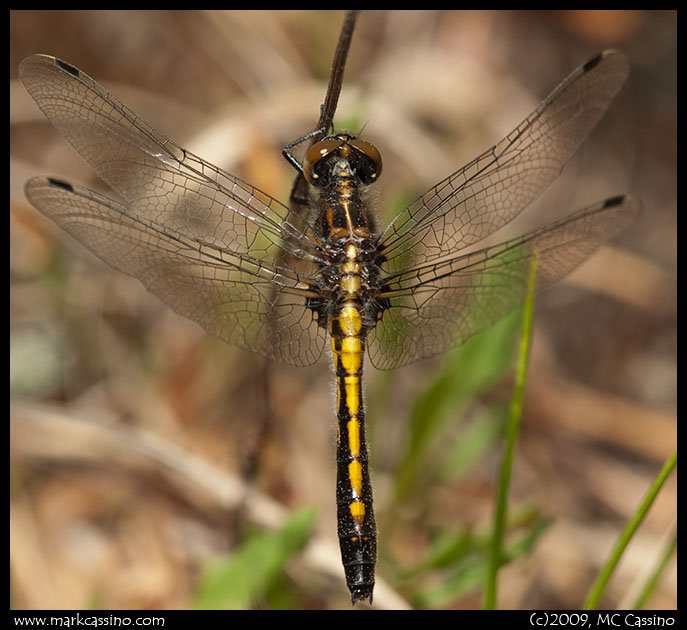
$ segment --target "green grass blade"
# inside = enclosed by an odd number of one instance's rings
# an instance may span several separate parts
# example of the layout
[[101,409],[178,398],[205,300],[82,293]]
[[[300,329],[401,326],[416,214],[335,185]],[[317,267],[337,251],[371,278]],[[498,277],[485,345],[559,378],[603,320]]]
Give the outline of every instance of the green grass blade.
[[633,609],[638,610],[642,609],[655,590],[662,574],[668,562],[676,549],[677,543],[677,532],[675,531],[670,541],[660,559],[655,569],[647,581],[634,604]]
[[494,519],[493,533],[486,579],[485,598],[485,608],[491,610],[495,609],[497,598],[497,578],[499,568],[503,562],[503,540],[507,515],[507,502],[514,452],[521,418],[532,326],[537,260],[536,254],[532,260],[528,282],[528,291],[524,309],[520,341],[516,369],[516,374],[514,390],[510,411],[502,460]]
[[592,610],[596,608],[609,580],[629,542],[641,523],[665,481],[677,463],[677,451],[675,451],[667,461],[644,497],[638,508],[629,520],[628,524],[620,536],[608,559],[591,588],[582,608],[586,610]]

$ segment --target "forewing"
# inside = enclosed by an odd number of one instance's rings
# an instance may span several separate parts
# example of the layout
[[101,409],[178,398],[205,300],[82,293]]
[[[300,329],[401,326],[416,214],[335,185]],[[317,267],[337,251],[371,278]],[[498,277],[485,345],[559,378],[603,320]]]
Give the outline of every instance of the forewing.
[[597,123],[624,82],[629,72],[628,58],[621,51],[609,50],[598,55],[572,73],[514,130],[495,146],[433,187],[399,214],[381,236],[379,250],[384,259],[383,268],[391,274],[451,252],[456,252],[490,235],[509,222],[539,195],[557,176]]
[[436,261],[420,264],[387,278],[379,297],[388,299],[389,306],[368,337],[369,356],[373,365],[380,369],[390,369],[443,352],[463,342],[472,335],[486,329],[520,305],[526,297],[528,276],[532,259],[537,258],[536,289],[540,290],[554,283],[584,261],[601,245],[634,221],[641,209],[639,199],[629,196],[619,196],[590,207],[515,239],[464,255],[448,256]]
[[313,268],[307,258],[316,252],[318,238],[297,216],[275,199],[178,146],[144,121],[92,78],[64,61],[45,55],[34,55],[23,60],[19,67],[19,75],[26,88],[44,113],[77,152],[113,190],[123,197],[134,211],[168,228],[222,247],[229,247],[237,254],[248,253],[255,258],[276,261],[280,249],[296,253],[302,260],[302,272]]

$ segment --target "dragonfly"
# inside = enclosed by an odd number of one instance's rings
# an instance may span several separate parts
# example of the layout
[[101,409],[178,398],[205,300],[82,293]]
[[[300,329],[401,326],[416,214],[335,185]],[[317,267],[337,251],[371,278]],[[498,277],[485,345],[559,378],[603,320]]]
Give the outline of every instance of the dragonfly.
[[116,201],[85,187],[53,177],[35,177],[26,182],[25,193],[32,205],[111,266],[135,278],[178,313],[200,324],[210,335],[278,362],[302,367],[316,363],[329,343],[336,378],[338,435],[336,451],[337,528],[343,567],[352,602],[373,601],[377,540],[369,470],[362,385],[364,355],[376,369],[393,369],[446,351],[492,325],[522,304],[526,296],[530,264],[536,258],[536,290],[543,289],[566,275],[637,218],[642,203],[630,194],[611,197],[515,238],[496,244],[482,244],[517,216],[549,186],[598,122],[629,75],[629,60],[623,52],[608,49],[576,69],[511,133],[466,165],[452,173],[404,208],[387,226],[379,229],[365,193],[382,175],[382,156],[373,144],[350,133],[324,128],[308,135],[313,141],[299,161],[288,151],[287,157],[307,183],[305,196],[290,207],[173,142],[130,110],[105,88],[75,66],[49,55],[33,55],[20,62],[19,73],[23,84],[43,112],[75,150],[124,201]]

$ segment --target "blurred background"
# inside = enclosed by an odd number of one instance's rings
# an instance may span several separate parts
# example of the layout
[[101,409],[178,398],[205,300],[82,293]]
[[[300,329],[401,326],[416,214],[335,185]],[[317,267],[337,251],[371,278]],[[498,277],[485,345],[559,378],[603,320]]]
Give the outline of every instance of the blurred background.
[[[166,136],[286,203],[294,173],[279,153],[284,145],[314,128],[343,14],[339,11],[11,11],[10,16],[10,204],[11,606],[18,609],[243,607],[320,609],[351,608],[338,555],[334,505],[336,423],[330,357],[302,370],[269,363],[208,337],[196,326],[171,312],[136,281],[112,271],[38,214],[23,196],[23,184],[32,175],[51,174],[106,191],[41,114],[17,79],[17,64],[30,53],[53,54],[84,70]],[[638,222],[569,277],[537,297],[532,354],[510,498],[509,563],[500,573],[500,608],[578,608],[623,527],[676,444],[676,11],[364,11],[358,19],[337,117],[338,126],[363,133],[383,154],[384,168],[377,199],[381,223],[410,200],[494,144],[514,127],[573,69],[604,48],[623,48],[632,59],[631,77],[599,126],[561,176],[515,228],[526,229],[610,196],[629,192],[643,198],[644,211]],[[369,432],[380,546],[375,607],[478,608],[500,459],[504,413],[512,392],[518,316],[454,352],[387,373],[366,367]],[[614,575],[601,606],[630,607],[675,533],[676,483],[670,477]],[[290,514],[310,505],[317,512],[305,551],[283,547],[283,562],[242,600],[221,598],[234,587],[216,576],[241,573],[236,557],[252,558],[247,541],[276,540]],[[647,607],[676,608],[676,565],[672,556]]]

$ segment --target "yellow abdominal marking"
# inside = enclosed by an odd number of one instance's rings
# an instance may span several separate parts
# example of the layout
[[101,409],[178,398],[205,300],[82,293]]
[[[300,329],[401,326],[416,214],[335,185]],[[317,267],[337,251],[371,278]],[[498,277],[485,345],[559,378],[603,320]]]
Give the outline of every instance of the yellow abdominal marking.
[[[348,408],[348,413],[350,413],[352,417],[356,417],[360,408],[360,396],[357,395],[360,390],[360,379],[356,376],[344,376],[344,382],[346,386],[346,405]],[[360,436],[360,431],[358,428],[358,436]],[[351,430],[350,425],[348,430]]]
[[358,496],[360,496],[362,492],[362,466],[358,460],[353,460],[349,465],[349,479],[353,492]]
[[360,452],[360,424],[357,418],[352,418],[348,423],[349,448],[353,457],[358,459]]
[[361,527],[364,520],[365,514],[365,505],[360,501],[354,501],[349,505],[349,509],[352,517],[356,524]]
[[355,306],[345,305],[342,309],[339,315],[339,325],[344,335],[349,336],[353,336],[359,334],[362,326],[361,316],[358,310]]
[[351,375],[355,375],[360,369],[362,358],[362,349],[360,340],[356,337],[345,337],[342,341],[340,356],[342,366],[347,374]]

